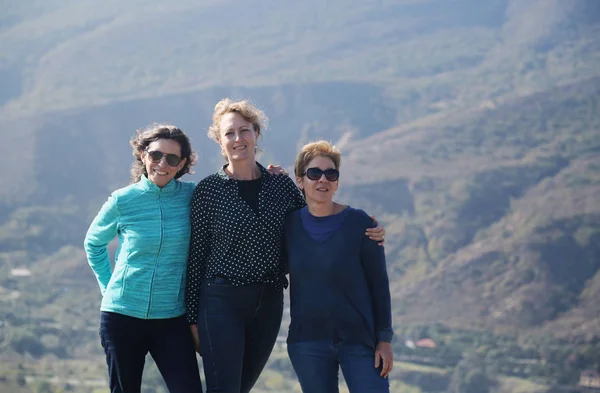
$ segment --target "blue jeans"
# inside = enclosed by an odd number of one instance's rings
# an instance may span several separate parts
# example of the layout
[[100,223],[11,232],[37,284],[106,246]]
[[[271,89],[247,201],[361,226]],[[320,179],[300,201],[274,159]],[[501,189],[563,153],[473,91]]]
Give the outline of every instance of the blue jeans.
[[283,291],[274,289],[264,284],[251,284],[237,287],[229,285],[225,279],[216,278],[211,282],[202,284],[200,291],[200,300],[198,312],[198,331],[207,389],[207,393],[248,393],[258,379],[272,351],[280,328],[283,309]]
[[381,368],[374,368],[375,357],[373,349],[363,344],[352,343],[343,341],[325,340],[288,343],[288,353],[294,369],[296,373],[303,392],[308,393],[339,393],[339,383],[338,378],[340,366],[350,393],[389,393],[389,380],[380,376]]
[[170,393],[202,393],[202,388],[198,366],[192,338],[185,316],[167,319],[152,319],[146,320],[110,312],[102,312],[100,320],[100,332],[101,343],[105,352],[109,378],[109,385],[111,393],[140,393],[142,377],[146,353],[150,353],[166,383]]

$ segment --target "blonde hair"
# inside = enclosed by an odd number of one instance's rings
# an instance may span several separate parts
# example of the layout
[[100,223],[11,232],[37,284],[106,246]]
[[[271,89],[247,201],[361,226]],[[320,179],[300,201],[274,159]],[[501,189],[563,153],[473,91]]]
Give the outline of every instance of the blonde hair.
[[296,158],[294,168],[295,177],[303,177],[309,163],[316,157],[321,156],[326,157],[332,160],[335,166],[335,169],[339,170],[341,162],[341,152],[337,147],[324,140],[314,141],[303,146]]
[[229,98],[224,98],[215,105],[212,120],[214,121],[208,130],[208,137],[218,143],[220,142],[220,124],[223,116],[229,113],[239,113],[244,119],[252,124],[255,132],[260,136],[262,135],[262,130],[266,129],[268,123],[268,119],[264,112],[246,100],[237,101],[233,101]]

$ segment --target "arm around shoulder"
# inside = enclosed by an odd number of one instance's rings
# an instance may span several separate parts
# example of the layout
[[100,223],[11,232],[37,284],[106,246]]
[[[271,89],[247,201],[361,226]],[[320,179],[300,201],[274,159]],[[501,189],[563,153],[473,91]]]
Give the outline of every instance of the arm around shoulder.
[[[361,249],[361,261],[370,290],[373,303],[375,318],[376,332],[378,341],[391,342],[393,337],[393,333],[391,313],[391,299],[384,248],[378,245],[376,241],[363,237]],[[364,211],[359,211],[364,215],[361,219],[365,227],[372,226],[373,223],[368,215]]]
[[186,279],[185,297],[186,311],[188,323],[193,324],[197,323],[197,315],[199,302],[200,286],[203,277],[203,273],[210,250],[210,244],[211,240],[209,207],[210,201],[207,197],[208,190],[205,184],[201,182],[195,188],[191,202],[190,215],[190,220],[191,230]]
[[306,204],[305,199],[301,191],[291,178],[287,176],[283,177],[282,175],[283,181],[284,179],[284,184],[287,190],[286,195],[290,195],[291,203],[291,210],[297,210],[303,208]]

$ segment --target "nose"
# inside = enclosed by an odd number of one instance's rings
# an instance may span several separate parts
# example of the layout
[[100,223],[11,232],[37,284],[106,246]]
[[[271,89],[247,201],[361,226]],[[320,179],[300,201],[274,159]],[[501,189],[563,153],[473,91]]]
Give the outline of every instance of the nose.
[[165,155],[157,162],[156,163],[158,166],[163,167],[168,165],[166,159],[166,155]]

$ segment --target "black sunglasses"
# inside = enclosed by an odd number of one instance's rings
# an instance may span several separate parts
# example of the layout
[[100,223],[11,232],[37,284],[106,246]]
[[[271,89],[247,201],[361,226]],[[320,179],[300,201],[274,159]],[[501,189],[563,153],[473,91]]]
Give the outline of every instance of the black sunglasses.
[[152,162],[160,162],[164,155],[166,157],[166,161],[167,163],[170,167],[174,167],[178,166],[181,162],[182,158],[174,154],[167,154],[157,150],[153,150],[155,151],[147,151],[149,157]]
[[331,168],[324,170],[319,169],[321,168],[312,167],[314,168],[309,168],[305,171],[303,175],[306,175],[308,179],[315,181],[320,179],[324,173],[327,180],[331,182],[337,181],[339,178],[339,171],[335,169]]

